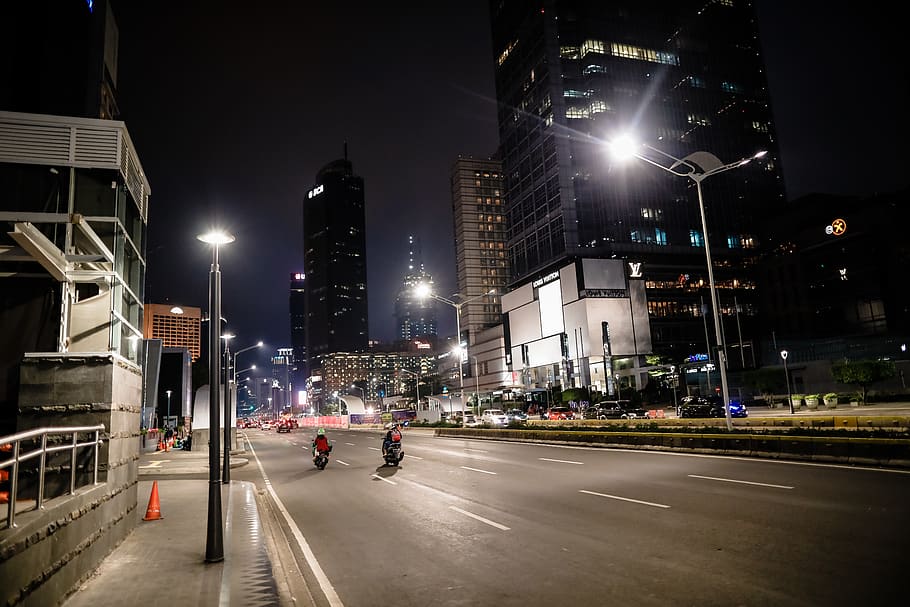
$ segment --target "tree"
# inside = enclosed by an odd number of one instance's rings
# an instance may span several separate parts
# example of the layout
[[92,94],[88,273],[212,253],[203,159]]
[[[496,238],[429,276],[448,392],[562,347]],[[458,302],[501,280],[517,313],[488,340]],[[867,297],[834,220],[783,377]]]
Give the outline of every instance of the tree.
[[743,378],[745,384],[755,389],[767,402],[771,402],[771,395],[779,390],[786,391],[786,381],[784,371],[777,368],[762,368],[751,370],[744,373]]
[[894,363],[890,361],[878,360],[864,360],[860,361],[846,361],[832,365],[832,375],[837,383],[859,385],[861,389],[861,402],[865,403],[868,386],[876,382],[893,377],[896,372]]
[[581,387],[583,388],[568,388],[562,391],[561,396],[561,402],[564,404],[571,402],[589,401],[590,397],[587,388]]

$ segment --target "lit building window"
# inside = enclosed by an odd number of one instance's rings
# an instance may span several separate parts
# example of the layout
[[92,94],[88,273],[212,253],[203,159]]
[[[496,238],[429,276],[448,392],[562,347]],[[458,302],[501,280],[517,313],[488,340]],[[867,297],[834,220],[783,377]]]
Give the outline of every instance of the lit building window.
[[679,59],[675,54],[671,53],[657,51],[634,46],[616,43],[611,43],[611,51],[614,56],[663,64],[672,65],[679,65]]
[[605,51],[605,46],[603,41],[590,39],[584,41],[581,48],[581,53],[582,57],[590,53],[594,52],[603,54]]
[[696,230],[690,230],[689,234],[690,238],[690,242],[691,246],[696,247],[704,247],[704,241],[702,233]]

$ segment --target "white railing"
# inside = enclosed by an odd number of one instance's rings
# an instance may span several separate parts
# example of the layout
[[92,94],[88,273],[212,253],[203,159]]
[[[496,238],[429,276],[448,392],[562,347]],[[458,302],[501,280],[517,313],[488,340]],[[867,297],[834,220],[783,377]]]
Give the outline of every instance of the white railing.
[[[92,485],[98,485],[99,446],[103,441],[99,434],[105,430],[103,425],[96,426],[48,428],[32,430],[0,438],[0,470],[10,469],[8,481],[9,485],[8,499],[7,528],[15,527],[16,501],[18,491],[20,463],[39,458],[37,486],[36,509],[43,509],[44,497],[44,484],[47,455],[70,450],[70,472],[69,495],[75,494],[76,484],[77,450],[86,447],[94,447],[94,463],[92,469]],[[72,435],[72,439],[66,444],[48,446],[48,436]],[[39,445],[23,453],[23,443],[32,443],[41,441]],[[79,434],[91,434],[95,435],[93,439],[82,442],[78,440]],[[4,459],[3,453],[11,453],[11,459]]]

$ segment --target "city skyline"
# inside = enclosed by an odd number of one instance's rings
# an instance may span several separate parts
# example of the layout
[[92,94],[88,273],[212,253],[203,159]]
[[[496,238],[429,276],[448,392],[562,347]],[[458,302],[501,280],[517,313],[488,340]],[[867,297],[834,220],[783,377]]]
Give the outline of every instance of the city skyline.
[[[264,340],[271,350],[290,345],[287,275],[302,269],[301,206],[313,175],[334,145],[340,158],[345,144],[365,183],[371,339],[393,340],[395,295],[409,254],[403,238],[409,233],[434,246],[424,248],[424,263],[445,296],[455,292],[455,271],[448,170],[459,154],[485,159],[498,145],[489,18],[485,1],[449,6],[385,15],[379,7],[366,7],[362,16],[371,29],[350,22],[339,7],[279,7],[269,14],[221,4],[212,14],[203,3],[176,14],[158,6],[113,5],[120,28],[120,115],[134,140],[153,189],[150,204],[147,302],[204,306],[209,254],[193,237],[216,222],[233,232],[238,241],[223,249],[224,313],[240,344]],[[762,1],[756,5],[789,200],[813,191],[854,194],[893,190],[905,184],[887,142],[907,133],[906,123],[887,120],[907,98],[905,81],[884,78],[897,63],[887,52],[886,20],[864,23],[838,11],[817,12],[820,2],[785,10]],[[850,54],[831,67],[833,46],[842,39],[856,40],[857,55],[882,59],[867,65]],[[878,105],[857,117],[857,98],[878,84]],[[439,335],[454,334],[454,314],[441,311]],[[290,27],[304,19],[321,25],[301,36]],[[346,42],[343,54],[322,51],[335,38]],[[825,43],[814,20],[827,15]],[[849,79],[854,85],[835,96],[839,80]],[[264,50],[254,40],[267,34],[273,46]],[[183,272],[173,273],[174,259],[182,259]],[[840,113],[840,124],[824,121]],[[848,24],[863,28],[850,35]],[[892,93],[880,91],[890,81]]]

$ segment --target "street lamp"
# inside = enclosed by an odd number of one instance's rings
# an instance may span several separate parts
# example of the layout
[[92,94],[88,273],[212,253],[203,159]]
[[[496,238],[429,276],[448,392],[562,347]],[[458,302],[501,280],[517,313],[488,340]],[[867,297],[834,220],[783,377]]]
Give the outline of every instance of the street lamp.
[[676,176],[686,177],[695,182],[696,186],[705,244],[710,294],[712,303],[722,391],[727,429],[732,430],[732,419],[729,404],[729,390],[727,381],[725,345],[721,329],[719,302],[716,291],[709,241],[709,237],[701,183],[707,178],[720,173],[746,165],[752,160],[764,156],[767,152],[761,151],[750,157],[724,165],[715,155],[702,151],[695,152],[681,159],[646,144],[639,145],[673,162],[668,167],[639,153],[631,139],[623,138],[611,145],[618,156],[633,156]]
[[[209,407],[210,429],[209,460],[209,480],[207,530],[205,562],[218,562],[224,560],[222,515],[221,506],[221,491],[219,475],[219,449],[220,377],[221,366],[219,349],[220,321],[209,322],[209,386],[210,390]],[[224,232],[214,231],[196,237],[199,241],[212,245],[213,256],[209,278],[209,319],[221,319],[221,276],[218,258],[220,246],[234,241],[234,237]]]
[[417,409],[420,410],[420,402],[419,387],[420,379],[419,366],[418,368],[418,372],[414,372],[406,369],[400,369],[398,370],[406,374],[415,376],[416,380],[416,391]]
[[676,369],[677,368],[673,365],[670,366],[671,378],[671,384],[673,392],[673,404],[675,408],[677,404],[677,399],[676,386],[677,382]]
[[170,414],[172,390],[166,390],[167,400],[167,418],[168,422],[166,422],[166,427],[169,422]]
[[461,310],[463,306],[471,302],[489,295],[496,295],[496,289],[492,289],[480,295],[466,299],[464,295],[456,294],[454,296],[459,298],[463,301],[458,302],[440,296],[433,293],[429,285],[422,283],[415,288],[415,293],[417,297],[422,298],[429,297],[452,306],[456,312],[456,326],[459,358],[458,362],[459,372],[459,386],[462,404],[462,427],[465,427],[466,417],[466,406],[464,397],[463,370],[463,364],[464,359],[463,354],[467,354],[467,348],[462,346],[460,327],[460,322]]
[[780,355],[783,360],[785,373],[785,378],[787,386],[788,401],[791,414],[794,414],[794,409],[790,387],[789,375],[788,371],[787,360],[789,353],[787,350],[781,350]]
[[354,384],[351,384],[350,388],[353,389],[360,390],[364,404],[365,407],[367,402],[365,394],[365,389],[358,386]]
[[[258,343],[248,347],[240,349],[231,356],[228,346],[228,340],[237,336],[230,334],[224,335],[225,341],[225,351],[226,357],[225,364],[229,363],[233,371],[231,388],[226,389],[225,394],[226,401],[225,406],[225,416],[223,462],[222,482],[226,484],[230,482],[230,478],[231,420],[235,411],[235,405],[233,397],[233,391],[237,385],[237,357],[240,353],[263,346],[263,342],[259,341]],[[252,367],[243,371],[255,369],[255,364]],[[226,370],[226,379],[231,370]]]

